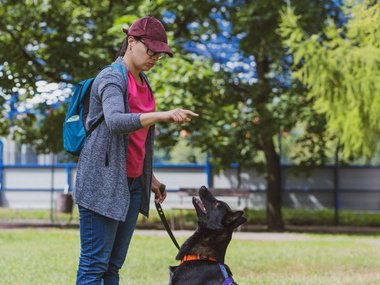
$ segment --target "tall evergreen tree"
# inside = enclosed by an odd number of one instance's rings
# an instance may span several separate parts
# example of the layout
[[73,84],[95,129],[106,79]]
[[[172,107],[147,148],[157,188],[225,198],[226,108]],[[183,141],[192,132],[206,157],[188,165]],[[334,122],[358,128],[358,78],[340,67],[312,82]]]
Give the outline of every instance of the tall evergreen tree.
[[315,110],[326,116],[328,123],[328,132],[338,138],[344,147],[343,152],[347,158],[352,155],[370,157],[378,145],[380,133],[380,2],[371,0],[364,1],[348,1],[344,9],[347,20],[344,26],[339,27],[332,21],[328,21],[324,30],[319,33],[307,33],[299,24],[303,16],[292,9],[288,9],[283,13],[280,32],[294,59],[293,70],[293,77],[299,80],[308,87],[308,97],[315,101],[314,106]]

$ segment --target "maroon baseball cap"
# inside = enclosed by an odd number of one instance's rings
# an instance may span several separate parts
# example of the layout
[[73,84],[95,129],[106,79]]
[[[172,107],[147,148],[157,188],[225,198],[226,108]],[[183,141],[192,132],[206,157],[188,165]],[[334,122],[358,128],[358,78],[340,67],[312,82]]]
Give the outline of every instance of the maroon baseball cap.
[[123,32],[130,36],[140,37],[144,40],[144,44],[151,50],[155,52],[168,54],[171,57],[173,57],[173,53],[168,45],[167,41],[167,37],[165,29],[163,25],[160,21],[155,18],[151,16],[146,16],[139,19],[132,24],[129,29],[123,29]]

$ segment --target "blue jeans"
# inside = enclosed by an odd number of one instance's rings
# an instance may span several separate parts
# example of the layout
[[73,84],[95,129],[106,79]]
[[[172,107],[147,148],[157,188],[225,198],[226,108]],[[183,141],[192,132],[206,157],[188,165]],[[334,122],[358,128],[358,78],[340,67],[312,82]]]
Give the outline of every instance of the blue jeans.
[[87,209],[79,206],[80,226],[80,236],[81,248],[76,285],[115,285],[119,284],[119,270],[122,266],[125,260],[132,235],[135,228],[141,203],[141,178],[136,178],[132,180],[129,179],[130,185],[130,203],[129,208],[125,222],[114,220]]

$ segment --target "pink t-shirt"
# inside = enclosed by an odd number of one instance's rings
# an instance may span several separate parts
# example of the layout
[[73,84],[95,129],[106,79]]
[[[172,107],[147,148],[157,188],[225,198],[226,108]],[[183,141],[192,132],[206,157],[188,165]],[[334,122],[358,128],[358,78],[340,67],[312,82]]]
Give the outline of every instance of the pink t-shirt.
[[[143,166],[145,155],[145,144],[148,132],[148,128],[143,128],[129,134],[129,140],[128,147],[127,160],[126,164],[127,172],[128,177],[138,177],[142,175],[143,171]],[[128,74],[128,100],[131,113],[140,113],[155,112],[155,101],[153,95],[150,90],[145,80],[142,80],[142,84],[138,83],[130,71]]]

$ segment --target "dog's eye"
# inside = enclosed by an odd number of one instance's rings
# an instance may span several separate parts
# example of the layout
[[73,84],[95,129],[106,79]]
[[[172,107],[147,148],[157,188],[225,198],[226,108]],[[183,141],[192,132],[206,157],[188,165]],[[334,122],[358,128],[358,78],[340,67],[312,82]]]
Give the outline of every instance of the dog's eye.
[[216,208],[220,207],[221,203],[219,202],[218,201],[215,205],[215,209]]

